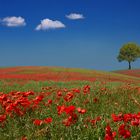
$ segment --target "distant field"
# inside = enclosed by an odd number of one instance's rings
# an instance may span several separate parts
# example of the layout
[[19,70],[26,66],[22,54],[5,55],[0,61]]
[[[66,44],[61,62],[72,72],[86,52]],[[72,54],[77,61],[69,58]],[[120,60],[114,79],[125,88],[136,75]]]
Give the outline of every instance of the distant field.
[[10,67],[8,68],[0,68],[0,140],[118,140],[129,139],[140,140],[140,85],[140,78],[116,73],[114,72],[108,72],[91,70],[74,68],[52,67]]
[[135,69],[133,70],[125,70],[113,71],[120,74],[122,74],[127,75],[135,77],[140,78],[140,69]]
[[102,81],[113,82],[113,81],[117,82],[138,83],[140,82],[140,78],[138,76],[136,77],[132,77],[128,75],[123,75],[123,73],[119,74],[119,72],[117,73],[101,71],[92,70],[84,69],[72,68],[54,67],[33,66],[30,67],[28,66],[24,67],[14,67],[0,68],[0,79],[6,82],[11,83],[9,82],[25,83],[29,81],[65,81],[63,82],[68,81]]

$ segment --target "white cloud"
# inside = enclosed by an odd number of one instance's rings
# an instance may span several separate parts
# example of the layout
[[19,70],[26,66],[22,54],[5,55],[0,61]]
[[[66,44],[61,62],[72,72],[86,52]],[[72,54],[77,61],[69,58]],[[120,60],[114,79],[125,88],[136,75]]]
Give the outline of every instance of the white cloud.
[[44,19],[40,21],[42,22],[36,27],[37,32],[39,30],[45,30],[52,29],[63,28],[67,27],[60,21],[56,20],[55,21],[48,19]]
[[6,17],[1,20],[1,23],[6,26],[10,27],[14,27],[25,26],[26,25],[25,20],[25,19],[19,16],[20,17],[11,16],[13,17]]
[[84,19],[84,16],[82,14],[72,13],[68,15],[66,15],[67,18],[73,20]]

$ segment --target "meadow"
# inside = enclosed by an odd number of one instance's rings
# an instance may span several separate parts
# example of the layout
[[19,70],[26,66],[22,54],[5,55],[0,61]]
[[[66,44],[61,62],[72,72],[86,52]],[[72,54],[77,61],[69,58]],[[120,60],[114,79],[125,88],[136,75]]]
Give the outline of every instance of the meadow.
[[1,72],[0,77],[1,80],[0,85],[0,140],[54,140],[58,139],[63,140],[114,140],[132,139],[136,140],[140,139],[140,84],[140,79],[132,76],[127,76],[120,74],[79,69],[70,69],[49,67],[51,68],[43,67],[17,67],[13,68],[1,68],[0,71]]

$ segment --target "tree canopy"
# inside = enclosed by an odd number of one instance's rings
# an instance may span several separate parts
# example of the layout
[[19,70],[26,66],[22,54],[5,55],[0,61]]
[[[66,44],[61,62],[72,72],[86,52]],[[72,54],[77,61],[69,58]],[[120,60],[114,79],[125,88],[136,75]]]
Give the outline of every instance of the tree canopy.
[[137,44],[133,43],[126,43],[128,44],[124,44],[120,50],[119,54],[117,58],[119,62],[126,61],[127,61],[129,65],[129,69],[131,69],[131,62],[137,61],[135,60],[138,58],[140,58],[140,48]]

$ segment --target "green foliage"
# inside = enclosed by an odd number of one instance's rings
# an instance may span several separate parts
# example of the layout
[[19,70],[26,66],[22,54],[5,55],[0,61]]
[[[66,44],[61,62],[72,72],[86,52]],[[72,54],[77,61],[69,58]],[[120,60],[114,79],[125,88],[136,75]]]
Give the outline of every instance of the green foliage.
[[129,67],[130,70],[131,68],[131,64],[130,63],[133,62],[138,58],[140,58],[140,48],[137,44],[133,43],[127,43],[129,44],[124,44],[120,50],[119,54],[117,58],[119,62],[126,61],[129,63]]

